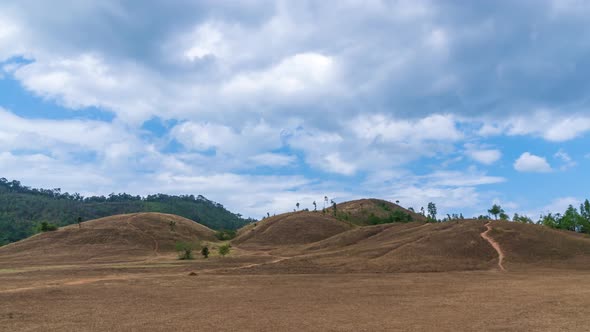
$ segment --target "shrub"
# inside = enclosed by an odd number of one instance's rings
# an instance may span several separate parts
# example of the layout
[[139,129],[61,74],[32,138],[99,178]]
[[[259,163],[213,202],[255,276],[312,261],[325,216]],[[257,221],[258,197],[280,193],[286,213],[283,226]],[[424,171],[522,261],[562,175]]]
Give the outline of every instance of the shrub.
[[218,250],[219,254],[223,257],[228,254],[230,253],[231,244],[226,244],[221,246],[220,246]]
[[208,258],[209,254],[209,248],[206,246],[204,246],[201,250],[201,255],[206,259]]
[[194,258],[192,252],[200,247],[200,244],[197,242],[176,242],[176,251],[178,252],[180,261],[181,260],[190,260]]
[[44,221],[37,225],[36,230],[38,232],[43,232],[54,231],[58,229],[59,228],[55,225]]
[[216,238],[221,241],[225,241],[233,239],[236,235],[236,231],[234,230],[222,230],[224,229],[217,231],[215,234]]

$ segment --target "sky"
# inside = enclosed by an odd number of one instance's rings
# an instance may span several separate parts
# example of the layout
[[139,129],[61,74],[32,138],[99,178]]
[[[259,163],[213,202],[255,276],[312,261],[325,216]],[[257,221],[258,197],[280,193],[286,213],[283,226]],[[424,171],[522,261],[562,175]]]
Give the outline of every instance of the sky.
[[293,210],[298,201],[304,209],[327,196],[337,202],[366,197],[386,199],[417,210],[435,201],[440,214],[461,213],[468,217],[486,213],[492,204],[499,204],[511,215],[516,212],[537,219],[541,213],[560,212],[590,196],[590,3],[584,0],[456,1],[396,0],[290,1],[219,1],[4,0],[0,4],[0,176],[34,187],[56,188],[85,195],[107,195],[111,192],[189,194],[201,194],[244,216],[255,217]]

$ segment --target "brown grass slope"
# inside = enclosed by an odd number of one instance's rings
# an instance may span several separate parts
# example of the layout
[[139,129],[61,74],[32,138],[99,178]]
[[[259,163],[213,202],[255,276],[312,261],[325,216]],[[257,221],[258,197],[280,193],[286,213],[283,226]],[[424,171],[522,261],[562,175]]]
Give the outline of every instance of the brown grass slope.
[[[377,199],[362,199],[358,200],[350,201],[337,204],[337,212],[339,217],[345,217],[351,222],[360,225],[369,225],[368,218],[372,214],[380,218],[387,218],[394,211],[401,211],[410,214],[414,221],[426,221],[425,217],[418,213],[415,213],[389,201]],[[327,212],[333,212],[332,208],[330,207]]]
[[530,267],[585,269],[590,269],[590,236],[572,232],[552,229],[539,225],[534,225],[503,221],[495,221],[491,223],[492,229],[490,236],[499,243],[506,256],[505,265],[508,269],[516,269]]
[[[0,265],[13,265],[20,262],[30,264],[30,263],[65,264],[84,262],[126,261],[150,257],[172,252],[177,241],[215,240],[214,231],[189,219],[174,215],[158,213],[136,213],[107,217],[84,222],[81,228],[76,225],[70,225],[51,232],[42,233],[12,244],[0,248]],[[170,220],[176,223],[174,232],[170,228]]]
[[[300,247],[297,251],[276,249],[272,254],[279,255],[293,255],[290,259],[284,260],[274,265],[264,265],[253,270],[267,272],[274,270],[289,273],[381,272],[432,272],[498,269],[498,253],[480,234],[486,230],[486,221],[474,220],[464,220],[432,224],[417,222],[358,227],[323,240]],[[570,232],[557,231],[534,225],[526,225],[508,222],[493,222],[490,236],[499,243],[505,255],[504,266],[509,270],[549,268],[590,269],[590,238]]]
[[284,245],[298,245],[316,242],[322,240],[351,229],[353,226],[348,223],[340,221],[329,214],[324,214],[320,212],[315,212],[302,211],[298,212],[287,213],[267,218],[254,224],[246,226],[239,231],[237,236],[233,241],[234,244],[241,245],[265,245],[269,246]]

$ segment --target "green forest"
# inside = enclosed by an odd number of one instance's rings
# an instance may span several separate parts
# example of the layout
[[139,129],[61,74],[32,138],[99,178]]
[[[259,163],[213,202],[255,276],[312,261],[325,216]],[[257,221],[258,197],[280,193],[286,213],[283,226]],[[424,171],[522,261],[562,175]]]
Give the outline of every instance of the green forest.
[[119,214],[141,212],[157,212],[175,214],[195,221],[214,229],[235,230],[252,221],[229,211],[221,204],[211,201],[200,195],[176,195],[157,194],[145,196],[135,196],[125,193],[100,196],[84,197],[77,193],[62,193],[60,188],[50,189],[40,189],[24,186],[17,180],[10,181],[5,178],[0,178],[0,245],[2,245],[23,239],[34,234],[39,225],[44,222],[60,226],[76,223],[79,217],[84,221]]

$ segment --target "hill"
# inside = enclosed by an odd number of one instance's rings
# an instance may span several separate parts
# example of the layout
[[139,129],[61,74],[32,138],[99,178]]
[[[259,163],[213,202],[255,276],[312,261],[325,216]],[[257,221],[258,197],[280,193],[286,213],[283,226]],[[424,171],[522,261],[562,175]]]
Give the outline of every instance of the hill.
[[[371,225],[395,222],[426,221],[426,217],[422,215],[409,210],[388,201],[377,199],[360,199],[341,203],[336,205],[336,215],[339,219],[346,220],[359,225]],[[328,211],[333,213],[333,208],[329,208]]]
[[192,195],[176,196],[160,194],[150,195],[143,197],[126,194],[111,194],[107,197],[102,196],[84,197],[78,194],[61,193],[61,189],[37,189],[24,186],[18,181],[9,181],[0,177],[0,245],[20,240],[32,235],[36,224],[43,221],[62,226],[75,223],[80,216],[85,221],[119,214],[145,212],[156,212],[174,214],[193,220],[214,229],[237,229],[251,221],[227,210],[221,204],[211,201],[200,195],[196,197]]
[[[137,213],[112,216],[89,221],[81,223],[81,228],[77,225],[71,225],[63,227],[57,230],[38,234],[24,240],[0,247],[0,265],[15,265],[35,263],[54,264],[66,264],[114,261],[120,262],[138,260],[174,252],[176,241],[193,241],[197,240],[216,241],[214,231],[189,219],[174,215],[158,213]],[[171,221],[175,222],[174,231],[170,226]]]
[[233,243],[243,245],[297,245],[310,243],[319,241],[351,229],[353,226],[348,223],[338,220],[328,213],[300,211],[301,212],[293,212],[271,217],[245,227],[238,232],[238,236],[234,239]]
[[499,221],[490,223],[491,230],[487,234],[498,244],[504,258],[499,266],[499,252],[482,235],[487,229],[488,221],[476,220],[462,220],[438,223],[409,222],[356,227],[319,241],[300,246],[297,250],[276,248],[271,253],[280,257],[288,253],[291,257],[273,264],[258,266],[251,270],[268,272],[279,271],[290,273],[405,272],[434,272],[500,269],[512,270],[556,268],[575,269],[590,269],[590,237],[572,232],[553,230],[542,226]]
[[540,225],[525,224],[505,221],[494,221],[490,224],[492,228],[490,234],[501,246],[506,256],[506,264],[513,269],[524,267],[560,267],[582,269],[590,268],[590,235],[570,231],[553,229]]

